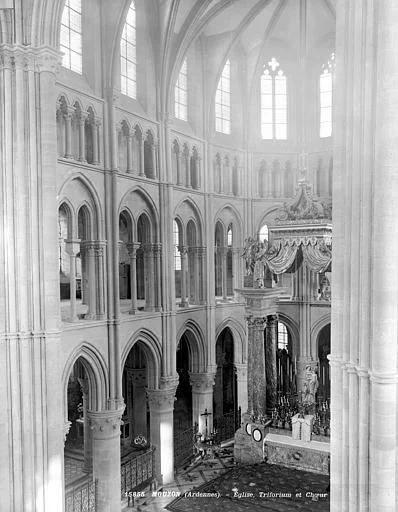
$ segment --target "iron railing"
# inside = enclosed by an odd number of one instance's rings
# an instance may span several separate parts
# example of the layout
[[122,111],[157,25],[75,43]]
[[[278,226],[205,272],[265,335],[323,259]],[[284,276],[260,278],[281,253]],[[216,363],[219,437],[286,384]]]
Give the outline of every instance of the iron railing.
[[147,483],[149,484],[155,476],[154,471],[154,448],[151,448],[137,457],[132,457],[122,462],[121,467],[121,493],[122,497],[126,497],[127,493],[141,487]]
[[67,486],[65,492],[65,512],[96,512],[96,508],[97,496],[96,497],[97,481],[92,480],[87,476],[81,481],[72,485]]
[[215,443],[218,444],[234,437],[236,430],[240,427],[241,421],[241,408],[239,407],[237,411],[233,411],[225,414],[221,416],[214,416],[213,426],[216,433],[215,436]]
[[196,423],[194,426],[189,428],[174,435],[174,465],[176,468],[190,461],[194,457],[195,449],[196,435],[198,431],[198,426]]

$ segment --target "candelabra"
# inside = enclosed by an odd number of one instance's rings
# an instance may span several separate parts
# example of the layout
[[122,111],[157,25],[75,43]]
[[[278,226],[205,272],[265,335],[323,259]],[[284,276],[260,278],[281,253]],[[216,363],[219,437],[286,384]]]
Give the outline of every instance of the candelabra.
[[291,430],[292,418],[295,414],[299,413],[303,415],[310,413],[314,415],[313,429],[313,433],[317,435],[321,435],[330,436],[330,399],[323,400],[321,399],[316,403],[311,406],[311,411],[309,410],[309,406],[302,402],[302,398],[299,394],[291,395],[290,394],[284,395],[280,394],[276,404],[271,414],[272,425],[274,428],[287,429]]

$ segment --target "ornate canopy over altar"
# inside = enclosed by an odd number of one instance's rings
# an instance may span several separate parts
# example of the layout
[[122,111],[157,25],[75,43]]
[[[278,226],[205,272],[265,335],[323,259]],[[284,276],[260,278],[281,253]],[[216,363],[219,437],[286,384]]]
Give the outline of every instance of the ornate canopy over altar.
[[261,241],[251,238],[247,238],[243,256],[246,260],[246,268],[248,275],[252,274],[255,281],[261,278],[265,266],[274,274],[280,274],[294,271],[303,263],[311,270],[317,273],[329,271],[331,267],[332,223],[332,215],[331,204],[325,203],[313,198],[310,187],[307,182],[303,181],[299,183],[296,196],[290,204],[285,203],[276,213],[274,226],[269,226],[269,241]]

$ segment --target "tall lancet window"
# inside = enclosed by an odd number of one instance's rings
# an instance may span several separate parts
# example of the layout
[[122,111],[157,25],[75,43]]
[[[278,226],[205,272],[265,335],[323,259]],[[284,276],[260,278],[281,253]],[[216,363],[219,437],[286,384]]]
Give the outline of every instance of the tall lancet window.
[[332,136],[332,122],[333,92],[333,75],[335,55],[332,53],[330,58],[327,63],[322,66],[322,72],[320,76],[319,88],[320,92],[320,137],[323,138]]
[[66,0],[63,11],[61,23],[60,40],[60,51],[64,53],[62,61],[63,66],[71,70],[80,74],[82,73],[82,15],[81,0]]
[[120,47],[121,82],[121,92],[130,97],[136,99],[137,95],[136,70],[137,65],[136,56],[136,13],[134,1],[131,3],[127,13],[126,19],[121,38]]
[[228,59],[225,64],[217,87],[215,99],[215,115],[216,131],[226,134],[231,134],[231,108],[230,75],[230,62]]
[[184,121],[188,121],[188,100],[187,69],[187,59],[185,58],[180,70],[177,81],[175,87],[175,117]]
[[261,94],[261,134],[263,139],[270,139],[283,140],[287,139],[287,90],[286,77],[281,69],[278,61],[273,57],[265,67],[262,75],[260,84]]

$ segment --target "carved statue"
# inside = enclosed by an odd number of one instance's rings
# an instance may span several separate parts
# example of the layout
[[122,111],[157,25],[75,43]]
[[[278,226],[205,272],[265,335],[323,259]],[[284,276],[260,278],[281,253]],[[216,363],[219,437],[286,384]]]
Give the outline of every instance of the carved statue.
[[318,381],[318,377],[315,371],[310,366],[306,366],[306,379],[303,385],[303,397],[302,401],[304,405],[309,407],[314,405],[316,401],[316,395],[319,385]]
[[248,237],[245,241],[244,252],[243,250],[242,256],[245,260],[246,264],[246,274],[255,276],[253,280],[264,279],[264,274],[265,256],[267,252],[268,248],[268,244],[265,242],[260,242],[256,240],[252,237]]

